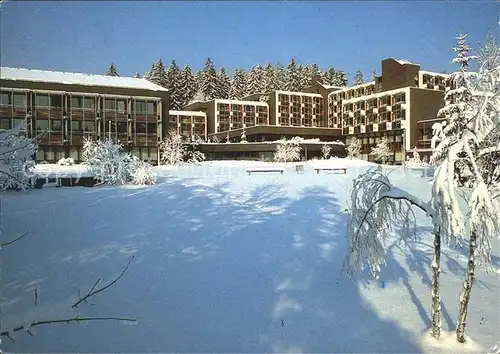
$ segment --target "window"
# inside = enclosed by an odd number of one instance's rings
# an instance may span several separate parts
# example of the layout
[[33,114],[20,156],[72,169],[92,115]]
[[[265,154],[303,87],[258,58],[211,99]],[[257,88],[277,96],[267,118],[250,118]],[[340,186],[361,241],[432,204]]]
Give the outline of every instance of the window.
[[0,120],[0,130],[7,130],[11,129],[11,118],[5,117],[1,117]]
[[81,132],[82,130],[82,121],[78,121],[75,120],[71,121],[71,130],[75,132]]
[[52,131],[59,132],[63,131],[62,130],[62,121],[60,120],[51,120]]
[[58,107],[58,108],[62,107],[62,95],[58,94],[51,94],[50,97],[50,103],[51,107]]
[[83,122],[84,126],[84,131],[87,132],[94,132],[95,130],[95,122],[93,121],[85,121]]
[[14,97],[13,102],[15,108],[26,108],[27,103],[26,94],[24,93],[14,93]]
[[136,113],[145,113],[146,111],[146,102],[144,101],[135,101],[134,104],[134,109]]
[[126,101],[124,100],[118,100],[117,103],[117,110],[121,112],[125,112],[126,110]]
[[49,120],[45,119],[37,119],[36,122],[36,130],[39,131],[48,131],[49,129]]
[[151,114],[151,115],[156,113],[156,103],[154,102],[147,102],[147,114]]
[[73,108],[77,109],[79,108],[83,108],[83,97],[79,96],[72,96],[70,102],[70,106]]
[[93,97],[85,97],[84,100],[84,104],[83,108],[88,109],[95,109],[95,98]]
[[23,129],[26,129],[26,119],[24,118],[15,117],[13,120],[13,127],[17,127],[22,124],[23,126],[22,130]]
[[115,110],[116,108],[116,101],[117,100],[113,99],[106,98],[104,103],[104,109],[107,110]]
[[153,134],[153,135],[157,134],[157,124],[155,123],[147,123],[147,130],[148,134]]
[[125,122],[117,122],[117,132],[122,134],[126,134],[127,132],[127,123]]
[[49,96],[46,94],[36,94],[36,106],[41,107],[49,107]]
[[0,95],[0,106],[8,106],[12,104],[11,97],[12,99],[12,97],[11,93],[7,92],[1,92]]
[[136,122],[135,125],[135,132],[138,134],[145,134],[146,132],[146,123],[138,122]]

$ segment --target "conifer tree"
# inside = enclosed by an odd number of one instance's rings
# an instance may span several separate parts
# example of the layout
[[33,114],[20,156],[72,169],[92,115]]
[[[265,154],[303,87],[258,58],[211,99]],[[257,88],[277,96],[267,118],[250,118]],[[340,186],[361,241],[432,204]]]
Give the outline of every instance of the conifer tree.
[[105,74],[107,76],[120,76],[114,63],[111,63],[108,69]]
[[286,77],[285,70],[283,66],[279,61],[274,67],[274,79],[276,90],[285,90],[286,86]]
[[251,69],[247,76],[247,90],[248,94],[260,93],[265,90],[264,89],[263,85],[264,77],[264,71],[261,65],[259,64],[258,64]]
[[231,82],[229,76],[228,76],[224,67],[221,67],[218,73],[217,72],[216,93],[216,98],[224,99],[228,99],[229,97],[230,92],[231,88]]
[[375,81],[378,76],[377,72],[374,70],[373,69],[372,74],[371,80],[374,81]]
[[290,62],[287,66],[285,73],[285,90],[290,91],[300,91],[301,85],[301,72],[300,67],[296,62],[294,58],[292,58]]
[[173,60],[166,74],[167,78],[167,88],[169,91],[169,96],[170,108],[173,110],[180,110],[182,107],[182,99],[184,95],[181,91],[181,79],[182,75],[181,71],[175,61]]
[[217,93],[216,91],[217,77],[217,73],[215,69],[214,63],[212,61],[210,57],[208,57],[205,65],[201,73],[199,85],[199,89],[204,96],[204,100],[211,100],[215,98]]
[[192,72],[191,67],[187,64],[186,64],[181,74],[180,87],[180,93],[181,98],[180,99],[182,103],[182,107],[186,106],[190,102],[192,101],[197,91],[197,85],[196,76]]
[[236,68],[233,75],[231,82],[230,97],[232,99],[240,99],[245,96],[247,95],[247,93],[246,74],[244,70],[240,68]]
[[364,83],[363,75],[362,74],[360,70],[361,69],[357,69],[354,76],[353,81],[354,85],[360,85]]
[[165,67],[161,59],[159,59],[158,62],[154,63],[150,69],[145,73],[144,78],[151,82],[156,84],[165,88],[167,87],[167,75]]

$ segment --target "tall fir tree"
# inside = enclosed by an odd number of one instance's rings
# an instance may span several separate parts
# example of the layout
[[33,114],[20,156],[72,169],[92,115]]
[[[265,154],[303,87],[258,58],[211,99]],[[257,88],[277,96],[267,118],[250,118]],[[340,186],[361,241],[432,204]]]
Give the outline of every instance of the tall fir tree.
[[181,81],[182,73],[177,64],[175,60],[173,60],[167,71],[166,75],[167,79],[167,88],[169,91],[169,96],[170,108],[174,110],[180,110],[182,107],[183,94],[181,91]]
[[294,58],[293,57],[287,66],[285,72],[285,90],[290,91],[299,91],[301,87],[301,75],[300,68],[297,64]]
[[144,78],[151,82],[156,84],[165,88],[167,88],[167,76],[166,69],[161,59],[159,59],[158,62],[154,63],[150,69],[144,74]]
[[312,84],[313,80],[316,80],[323,84],[323,73],[320,69],[318,65],[314,63],[309,66],[306,67],[307,75],[307,85],[305,86],[309,86]]
[[236,68],[233,74],[231,82],[230,97],[232,99],[240,99],[245,96],[247,95],[247,91],[246,74],[244,70],[240,68]]
[[362,73],[360,69],[357,69],[354,76],[353,81],[354,85],[360,85],[364,83],[364,81]]
[[105,73],[106,76],[120,76],[114,63],[111,63],[108,69]]
[[181,73],[180,88],[182,107],[186,106],[190,102],[192,101],[197,91],[197,85],[196,76],[192,72],[191,68],[187,63]]
[[309,68],[306,66],[301,65],[303,64],[299,64],[298,69],[299,67],[299,84],[297,88],[298,90],[296,91],[300,92],[303,89],[308,86],[311,81],[311,79],[309,75]]
[[270,63],[266,63],[266,64],[263,69],[263,77],[262,90],[263,92],[267,92],[271,91],[275,89],[274,66]]
[[286,86],[286,75],[285,70],[282,64],[278,61],[276,65],[274,67],[274,80],[276,87],[277,90],[285,90]]
[[375,81],[378,76],[378,75],[375,69],[374,71],[373,69],[371,79],[373,81]]
[[251,69],[247,76],[247,90],[248,94],[260,93],[264,91],[264,86],[263,88],[264,80],[264,70],[260,64],[258,64]]
[[325,83],[329,85],[336,86],[335,84],[336,82],[337,73],[334,67],[335,66],[330,66],[330,68],[326,71],[324,75],[325,77]]
[[335,72],[335,76],[334,76],[332,84],[333,86],[346,87],[348,84],[347,74],[342,70],[340,70]]
[[230,92],[231,88],[231,82],[229,77],[224,67],[221,67],[218,73],[217,72],[216,91],[216,97],[220,99],[228,99],[229,97]]
[[217,73],[213,62],[209,56],[201,73],[201,78],[200,76],[201,81],[199,84],[199,88],[204,97],[205,100],[211,100],[215,98],[217,93],[216,91],[217,77]]

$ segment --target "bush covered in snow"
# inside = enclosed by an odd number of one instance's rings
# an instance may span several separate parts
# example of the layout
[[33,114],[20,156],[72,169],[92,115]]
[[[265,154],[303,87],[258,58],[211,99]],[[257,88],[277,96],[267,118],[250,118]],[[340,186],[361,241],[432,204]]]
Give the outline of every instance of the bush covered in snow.
[[283,162],[300,161],[301,155],[301,149],[300,143],[302,139],[295,137],[289,140],[283,139],[278,141],[276,154],[275,152],[274,157],[275,162]]
[[355,137],[353,137],[350,141],[350,142],[347,148],[347,152],[348,158],[355,159],[353,158],[358,158],[359,155],[361,150],[361,141],[359,140]]
[[58,165],[65,166],[69,166],[74,165],[74,159],[72,158],[63,158],[58,161]]
[[322,146],[321,153],[323,159],[327,160],[329,158],[331,150],[331,146],[330,146],[326,144]]
[[378,161],[382,163],[382,164],[386,164],[388,162],[389,158],[394,153],[392,153],[388,143],[387,137],[382,137],[375,147],[372,147],[372,152],[369,154],[374,155],[376,161]]
[[32,187],[32,175],[35,163],[32,158],[37,149],[37,139],[27,138],[21,133],[23,126],[21,125],[13,129],[0,132],[0,190],[4,190],[12,188],[24,190]]
[[409,168],[418,167],[426,167],[430,166],[429,164],[425,162],[421,159],[416,147],[414,147],[413,152],[413,157],[410,158],[409,156],[407,157],[405,162],[402,164],[406,167],[411,167]]
[[179,165],[185,162],[190,163],[197,163],[205,160],[205,155],[198,149],[198,145],[203,141],[200,139],[193,139],[192,142],[187,142],[183,140],[182,136],[178,135],[174,130],[171,130],[163,141],[159,144],[160,154],[160,160],[161,164],[175,165]]
[[94,141],[87,139],[84,144],[82,156],[85,164],[90,165],[90,171],[94,174],[94,178],[99,181],[99,184],[115,185],[119,184],[123,184],[130,181],[141,181],[153,179],[152,175],[148,174],[152,168],[150,165],[129,154],[124,152],[121,144],[117,144],[109,140],[101,141]]
[[141,160],[133,156],[131,164],[132,166],[130,174],[132,183],[138,185],[154,185],[156,182],[156,178],[157,176],[153,166],[152,165]]

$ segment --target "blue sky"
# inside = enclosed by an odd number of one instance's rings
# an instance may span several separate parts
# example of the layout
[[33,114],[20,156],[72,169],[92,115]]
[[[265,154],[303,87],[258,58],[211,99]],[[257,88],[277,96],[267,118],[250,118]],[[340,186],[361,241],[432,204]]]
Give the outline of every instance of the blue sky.
[[303,64],[317,63],[323,70],[332,65],[353,74],[358,67],[368,77],[373,69],[380,71],[380,61],[386,57],[404,58],[421,65],[422,69],[436,71],[454,71],[450,62],[453,56],[454,37],[462,30],[469,34],[469,45],[474,46],[483,39],[487,31],[499,33],[499,2],[475,0],[471,1],[370,1],[348,2],[323,1],[283,2],[179,2],[126,1],[104,2],[10,2],[1,4],[1,65],[6,66],[93,73],[103,73],[113,60],[122,76],[130,76],[137,72],[143,73],[160,57],[168,64],[174,59],[182,66],[187,63],[195,69],[202,67],[207,57],[211,57],[217,67],[223,66],[231,72],[236,67],[250,68],[254,64],[279,61],[285,65],[293,57]]

